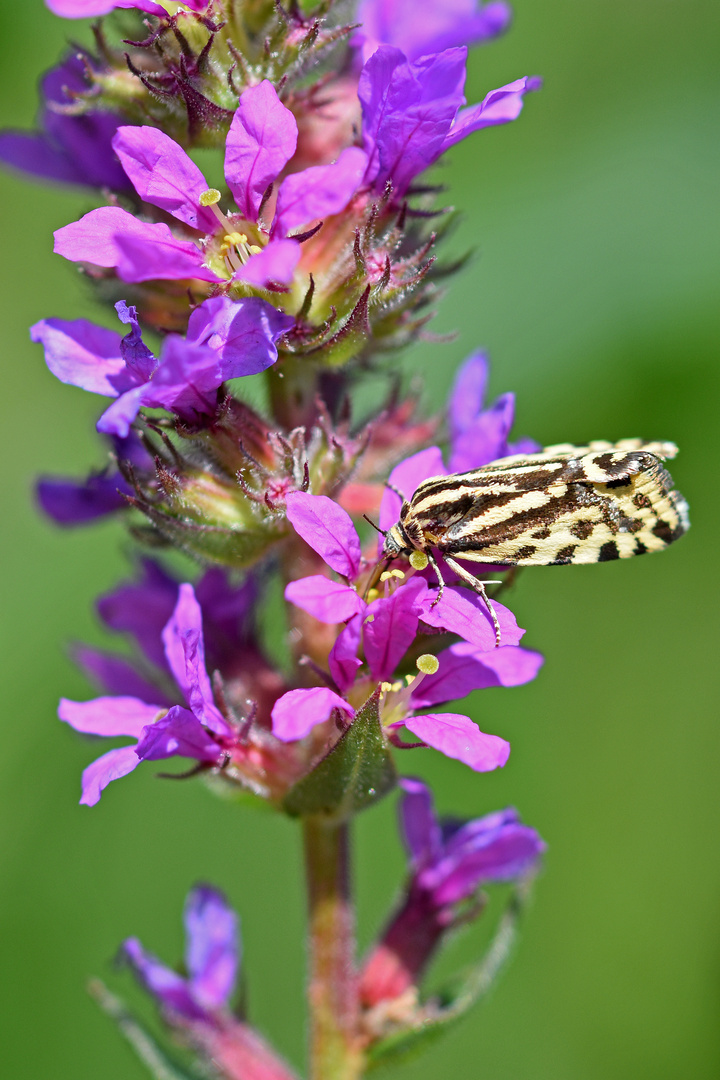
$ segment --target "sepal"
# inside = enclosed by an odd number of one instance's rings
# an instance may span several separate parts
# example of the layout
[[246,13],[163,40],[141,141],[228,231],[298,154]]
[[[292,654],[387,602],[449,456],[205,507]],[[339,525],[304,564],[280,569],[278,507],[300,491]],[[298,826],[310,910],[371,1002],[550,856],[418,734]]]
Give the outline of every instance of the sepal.
[[367,808],[392,790],[397,781],[394,763],[380,722],[379,707],[380,691],[376,690],[357,713],[338,741],[312,771],[290,789],[283,802],[284,809],[292,816],[325,815],[337,820],[344,820]]

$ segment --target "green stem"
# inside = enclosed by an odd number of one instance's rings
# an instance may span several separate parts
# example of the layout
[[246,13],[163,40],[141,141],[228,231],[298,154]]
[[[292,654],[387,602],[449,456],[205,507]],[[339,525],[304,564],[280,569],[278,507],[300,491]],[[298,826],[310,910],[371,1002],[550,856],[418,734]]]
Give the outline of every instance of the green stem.
[[304,818],[304,833],[309,912],[309,968],[308,997],[311,1023],[310,1080],[357,1080],[362,1074],[363,1062],[358,1040],[358,1005],[357,978],[354,966],[354,913],[350,897],[348,848],[349,832],[348,825],[317,816]]

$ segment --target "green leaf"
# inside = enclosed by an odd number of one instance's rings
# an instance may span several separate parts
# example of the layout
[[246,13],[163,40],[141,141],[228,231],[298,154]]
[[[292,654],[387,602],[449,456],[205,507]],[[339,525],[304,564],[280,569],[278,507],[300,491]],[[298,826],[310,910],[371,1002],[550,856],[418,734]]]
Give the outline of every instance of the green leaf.
[[396,785],[395,766],[384,736],[379,714],[379,702],[380,692],[378,688],[357,713],[352,723],[331,750],[310,773],[292,787],[286,796],[283,805],[287,813],[293,816],[324,814],[339,820],[347,819],[380,799]]
[[524,907],[531,884],[529,880],[518,885],[506,906],[491,944],[480,962],[445,984],[434,996],[419,1009],[416,1020],[411,1027],[397,1031],[381,1039],[368,1050],[368,1069],[385,1066],[417,1055],[451,1029],[480,1000],[485,996],[509,958],[516,938],[519,918]]
[[138,1057],[156,1080],[198,1080],[198,1074],[189,1073],[172,1061],[140,1021],[131,1013],[123,1002],[109,991],[100,980],[94,979],[88,986],[89,992],[100,1007],[117,1025],[121,1033],[132,1047]]

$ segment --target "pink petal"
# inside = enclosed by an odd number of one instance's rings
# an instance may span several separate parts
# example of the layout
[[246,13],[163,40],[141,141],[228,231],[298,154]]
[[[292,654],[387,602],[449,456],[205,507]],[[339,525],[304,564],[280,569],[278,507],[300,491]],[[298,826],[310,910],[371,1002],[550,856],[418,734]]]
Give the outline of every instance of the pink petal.
[[353,684],[357,668],[361,666],[361,662],[357,656],[361,636],[362,626],[361,616],[357,615],[352,618],[338,635],[328,656],[328,663],[331,675],[340,690],[344,692]]
[[358,147],[348,147],[341,153],[336,162],[329,165],[311,167],[287,177],[279,189],[276,212],[272,227],[273,235],[285,236],[291,231],[316,220],[338,213],[343,210],[361,183],[367,164],[367,154]]
[[381,598],[371,603],[368,609],[368,619],[364,622],[363,633],[365,653],[373,678],[379,681],[391,680],[396,667],[415,638],[418,625],[418,597],[427,592],[427,585],[422,578],[414,577],[402,585],[389,598]]
[[357,575],[361,558],[361,549],[357,532],[349,515],[334,500],[322,495],[318,496],[303,492],[295,491],[288,494],[286,500],[287,517],[294,529],[324,560],[336,572],[348,578],[353,578]]
[[451,713],[442,713],[408,717],[404,722],[406,728],[428,745],[438,750],[447,756],[461,761],[476,771],[490,771],[503,766],[507,761],[510,751],[510,744],[502,738],[481,732],[469,718],[463,715]]
[[87,734],[109,737],[121,736],[138,737],[145,726],[153,722],[166,709],[161,705],[149,704],[133,697],[125,696],[107,696],[84,702],[77,702],[62,698],[60,702],[58,712],[59,718],[67,723],[77,731]]
[[266,189],[274,181],[295,152],[297,141],[297,124],[291,111],[280,102],[276,90],[267,79],[259,84],[243,91],[229,130],[226,142],[225,171],[226,179],[241,215],[248,221],[257,221],[260,204]]
[[367,605],[355,590],[350,587],[330,580],[322,575],[313,575],[289,583],[286,587],[284,595],[286,599],[324,623],[335,624],[345,622],[354,615],[364,613]]
[[296,689],[285,694],[276,701],[271,713],[273,734],[281,741],[290,742],[304,738],[315,726],[327,720],[335,708],[340,709],[350,717],[354,716],[354,709],[341,697],[325,686],[306,689]]
[[109,206],[91,211],[79,220],[57,230],[54,234],[54,251],[71,261],[80,261],[107,268],[115,268],[122,256],[116,242],[119,236],[136,238],[150,244],[161,237],[172,235],[166,225],[144,223],[119,207]]
[[154,230],[152,235],[147,231],[142,235],[125,234],[116,236],[117,266],[118,275],[126,282],[139,282],[151,280],[177,280],[194,279],[216,283],[223,279],[203,265],[203,254],[193,242],[177,240],[166,224],[146,225],[146,230]]
[[82,772],[82,796],[80,800],[81,805],[94,806],[99,800],[102,792],[109,783],[128,774],[134,770],[140,762],[133,745],[112,750],[97,759]]
[[296,267],[301,255],[301,247],[297,241],[290,239],[271,240],[259,253],[252,256],[234,275],[234,279],[262,288],[267,287],[271,282],[286,285],[292,283]]
[[200,205],[200,197],[209,187],[199,168],[173,139],[157,128],[146,126],[121,126],[112,140],[112,145],[127,175],[143,200],[161,208],[192,227],[206,233],[214,233],[218,227],[218,221],[210,210]]
[[[468,588],[450,586],[445,588],[441,600],[433,606],[437,594],[437,590],[428,590],[427,594],[421,594],[418,599],[418,611],[421,621],[434,628],[443,629],[459,635],[466,641],[488,651],[495,648],[495,633],[490,614],[484,600]],[[502,645],[517,645],[525,631],[518,627],[513,613],[495,600],[493,604],[500,625]]]

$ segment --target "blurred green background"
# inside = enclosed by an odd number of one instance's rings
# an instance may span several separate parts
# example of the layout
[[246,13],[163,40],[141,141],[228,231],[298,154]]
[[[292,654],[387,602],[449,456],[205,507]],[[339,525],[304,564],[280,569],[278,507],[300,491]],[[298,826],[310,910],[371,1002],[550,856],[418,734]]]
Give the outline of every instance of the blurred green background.
[[[446,1041],[397,1073],[398,1080],[477,1076],[501,1080],[697,1080],[720,1075],[720,914],[717,537],[720,533],[718,465],[718,51],[720,8],[714,0],[516,0],[514,30],[470,60],[469,99],[523,74],[541,73],[547,81],[516,124],[476,135],[455,151],[443,174],[465,219],[453,244],[477,243],[478,258],[451,287],[434,329],[461,329],[452,345],[421,345],[405,358],[407,370],[423,374],[430,395],[444,394],[455,366],[470,349],[485,344],[494,358],[493,392],[518,391],[518,431],[547,442],[642,436],[675,439],[683,450],[672,471],[692,506],[693,531],[660,557],[598,566],[527,571],[511,600],[531,647],[543,649],[548,661],[536,684],[475,695],[471,707],[485,729],[511,738],[514,752],[504,771],[483,777],[429,752],[402,763],[432,780],[441,810],[474,815],[512,802],[549,842],[549,852],[515,960],[490,999]],[[93,316],[92,303],[73,267],[51,255],[51,231],[92,205],[84,193],[54,192],[8,177],[2,179],[4,257],[0,264],[3,337],[2,570],[3,737],[0,838],[0,1015],[3,1074],[16,1080],[134,1080],[145,1073],[83,990],[88,974],[99,974],[136,1001],[128,976],[111,970],[116,945],[132,933],[170,962],[180,956],[182,899],[192,882],[205,878],[223,887],[242,913],[252,1016],[297,1065],[303,1056],[303,915],[297,834],[292,823],[223,805],[198,784],[160,783],[148,767],[111,788],[96,809],[78,808],[79,776],[94,750],[54,719],[57,696],[89,696],[90,689],[64,657],[69,639],[100,640],[91,603],[126,572],[128,546],[118,525],[62,533],[41,520],[32,504],[31,483],[38,472],[82,473],[102,453],[92,430],[99,402],[52,379],[27,335],[28,324],[43,316]],[[60,23],[35,1],[2,5],[2,125],[30,126],[35,109],[35,80],[55,59],[67,35],[87,29]],[[360,821],[356,867],[363,943],[380,923],[403,869],[390,799]],[[454,942],[453,959],[463,961],[478,943],[473,935]]]

